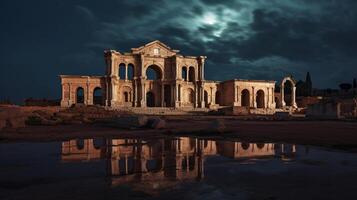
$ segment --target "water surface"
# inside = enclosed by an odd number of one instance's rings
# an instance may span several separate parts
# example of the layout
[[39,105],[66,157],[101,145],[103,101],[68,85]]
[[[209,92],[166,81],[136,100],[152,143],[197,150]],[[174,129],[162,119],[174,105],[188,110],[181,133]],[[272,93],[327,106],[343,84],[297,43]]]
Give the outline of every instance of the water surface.
[[356,154],[323,148],[288,144],[266,143],[248,143],[243,141],[215,140],[200,138],[180,137],[145,140],[140,138],[130,139],[100,138],[41,143],[0,143],[0,199],[357,199],[357,159]]

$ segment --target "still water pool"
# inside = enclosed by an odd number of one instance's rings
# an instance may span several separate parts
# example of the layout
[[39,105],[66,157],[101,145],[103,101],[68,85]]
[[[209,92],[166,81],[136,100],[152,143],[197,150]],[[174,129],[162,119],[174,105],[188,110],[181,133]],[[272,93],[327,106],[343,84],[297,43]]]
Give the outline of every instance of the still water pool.
[[67,141],[49,142],[14,143],[0,143],[0,199],[179,199],[320,199],[357,199],[357,154],[317,147],[274,143],[252,143],[236,140],[219,140],[189,137],[177,137],[179,138],[132,139],[101,138],[89,139],[76,139]]

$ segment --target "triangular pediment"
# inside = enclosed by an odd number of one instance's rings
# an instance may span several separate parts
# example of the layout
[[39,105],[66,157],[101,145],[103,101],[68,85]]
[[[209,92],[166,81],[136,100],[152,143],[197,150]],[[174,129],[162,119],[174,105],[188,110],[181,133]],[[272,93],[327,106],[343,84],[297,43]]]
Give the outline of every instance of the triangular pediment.
[[155,40],[140,47],[131,49],[133,54],[141,54],[153,56],[160,56],[165,57],[172,56],[178,53],[179,51],[171,48],[165,44],[158,40]]

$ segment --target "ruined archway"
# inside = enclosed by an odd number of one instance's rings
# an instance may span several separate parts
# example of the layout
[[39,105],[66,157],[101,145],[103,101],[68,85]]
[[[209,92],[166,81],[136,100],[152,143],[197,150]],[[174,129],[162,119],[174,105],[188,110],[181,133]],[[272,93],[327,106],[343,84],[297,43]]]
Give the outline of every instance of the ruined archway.
[[281,105],[282,107],[289,106],[296,108],[297,107],[296,100],[296,82],[291,76],[287,76],[289,77],[286,77],[282,80],[280,88],[281,98]]
[[153,93],[151,92],[147,92],[146,95],[146,99],[147,107],[155,107],[155,97]]
[[147,80],[158,80],[162,79],[162,73],[163,75],[161,68],[159,66],[155,65],[152,65],[148,66],[146,70],[146,74]]
[[241,94],[241,106],[246,107],[250,107],[250,93],[248,89],[244,89]]
[[190,66],[192,67],[189,67],[189,73],[188,71],[189,75],[189,82],[194,82],[195,80],[195,71],[194,67]]
[[104,105],[104,102],[102,90],[100,87],[96,87],[93,91],[93,104],[96,105]]
[[256,102],[257,108],[265,108],[265,97],[264,92],[263,90],[259,90],[257,93],[256,98]]
[[76,103],[80,104],[84,104],[84,89],[82,87],[78,87],[76,91]]

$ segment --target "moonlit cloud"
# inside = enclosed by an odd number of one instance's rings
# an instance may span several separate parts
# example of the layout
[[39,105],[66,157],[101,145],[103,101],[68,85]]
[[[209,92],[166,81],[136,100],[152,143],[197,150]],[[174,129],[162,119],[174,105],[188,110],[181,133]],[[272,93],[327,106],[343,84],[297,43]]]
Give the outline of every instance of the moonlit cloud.
[[[339,83],[348,81],[357,76],[356,68],[357,64],[357,1],[353,0],[233,0],[227,1],[205,0],[183,0],[179,1],[163,0],[148,1],[130,0],[109,0],[105,2],[78,0],[74,1],[62,0],[26,2],[18,3],[14,1],[0,2],[0,20],[3,28],[0,34],[0,75],[2,96],[8,96],[20,99],[31,96],[36,97],[58,97],[60,93],[57,74],[104,74],[103,49],[114,49],[124,52],[156,39],[160,40],[173,48],[178,49],[185,55],[208,55],[206,67],[206,79],[223,80],[237,78],[268,79],[280,80],[284,75],[291,74],[298,79],[303,79],[306,72],[310,70],[314,87],[336,87]],[[27,83],[31,92],[16,90],[6,87],[11,81],[16,89]]]

